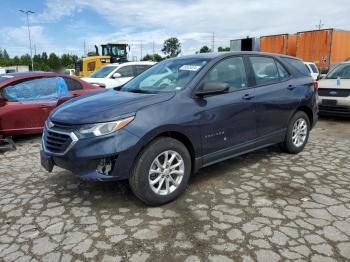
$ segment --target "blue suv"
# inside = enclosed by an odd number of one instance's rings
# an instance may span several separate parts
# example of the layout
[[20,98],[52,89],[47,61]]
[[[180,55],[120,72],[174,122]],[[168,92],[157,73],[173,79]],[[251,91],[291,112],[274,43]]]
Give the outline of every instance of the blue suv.
[[312,79],[302,61],[293,57],[253,52],[203,54],[169,59],[159,63],[127,83],[118,90],[107,90],[98,94],[88,95],[68,101],[53,111],[46,122],[42,140],[41,163],[50,173],[55,165],[71,171],[82,179],[95,180],[129,180],[130,187],[137,197],[149,205],[158,205],[171,201],[184,192],[191,174],[201,168],[248,152],[279,143],[286,152],[294,154],[301,152],[308,141],[309,132],[317,120],[316,90]]

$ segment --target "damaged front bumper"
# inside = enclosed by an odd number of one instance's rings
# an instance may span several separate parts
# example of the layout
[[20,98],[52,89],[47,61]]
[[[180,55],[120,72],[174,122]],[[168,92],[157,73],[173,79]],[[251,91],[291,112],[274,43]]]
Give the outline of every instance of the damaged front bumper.
[[[73,130],[51,129],[45,128],[43,134],[42,149],[40,153],[41,157],[41,164],[47,171],[51,172],[54,166],[57,166],[70,171],[75,175],[79,176],[81,179],[105,181],[110,180],[120,180],[127,179],[133,163],[138,151],[136,148],[139,138],[124,129],[108,135],[96,137],[85,137]],[[59,143],[64,143],[63,149]]]

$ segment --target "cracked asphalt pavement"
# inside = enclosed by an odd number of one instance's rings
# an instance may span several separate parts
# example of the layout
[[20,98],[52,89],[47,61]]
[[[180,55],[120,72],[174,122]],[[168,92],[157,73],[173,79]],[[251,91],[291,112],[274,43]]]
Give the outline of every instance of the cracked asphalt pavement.
[[320,120],[312,133],[308,144],[304,151],[297,155],[284,154],[275,146],[223,162],[204,169],[192,177],[186,192],[174,202],[157,208],[147,207],[134,197],[127,184],[122,182],[105,183],[81,181],[68,172],[56,167],[51,175],[42,169],[39,162],[40,136],[33,136],[16,138],[17,151],[0,152],[0,261],[267,261],[350,261],[350,120],[326,118]]

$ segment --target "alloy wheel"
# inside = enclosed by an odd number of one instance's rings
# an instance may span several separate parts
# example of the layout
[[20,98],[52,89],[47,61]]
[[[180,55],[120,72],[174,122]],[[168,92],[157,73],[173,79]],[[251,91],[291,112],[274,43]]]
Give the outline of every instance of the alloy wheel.
[[153,192],[159,195],[168,195],[175,191],[180,185],[184,175],[184,168],[185,168],[183,159],[179,153],[170,149],[159,154],[153,161],[150,167],[148,178],[149,184]]

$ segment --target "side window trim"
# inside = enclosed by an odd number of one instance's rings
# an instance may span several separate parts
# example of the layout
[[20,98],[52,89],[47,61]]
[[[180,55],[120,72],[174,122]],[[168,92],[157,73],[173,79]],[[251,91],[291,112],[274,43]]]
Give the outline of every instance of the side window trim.
[[[80,82],[74,79],[67,77],[63,77],[63,78],[65,81],[67,85],[69,91],[73,91],[82,90],[84,89],[82,85],[81,86]],[[79,86],[79,89],[70,89],[70,86],[69,81],[74,82],[76,83],[74,84]]]
[[[292,78],[292,76],[288,69],[284,66],[286,65],[282,65],[284,64],[282,63],[275,58],[274,59],[277,69],[280,80],[279,83],[282,83],[288,81]],[[280,73],[278,69],[278,64],[284,68],[284,69],[288,74],[288,78],[286,78],[282,80],[280,74]]]

